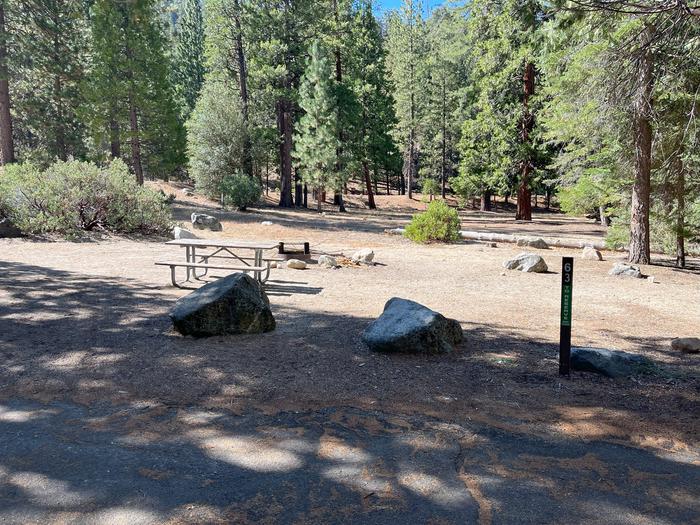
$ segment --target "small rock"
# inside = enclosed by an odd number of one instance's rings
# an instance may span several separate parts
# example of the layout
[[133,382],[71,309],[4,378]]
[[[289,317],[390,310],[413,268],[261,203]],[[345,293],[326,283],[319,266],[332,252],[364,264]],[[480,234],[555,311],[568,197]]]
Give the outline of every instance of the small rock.
[[287,261],[286,266],[288,268],[301,270],[306,269],[306,262],[301,260],[295,259],[291,259]]
[[275,266],[278,269],[283,269],[287,267],[286,261],[279,261],[281,262],[277,262]]
[[655,277],[653,276],[647,276],[647,278],[646,278],[648,282],[653,283],[651,284],[655,283]]
[[519,270],[523,272],[534,273],[544,273],[548,271],[547,265],[542,257],[538,255],[529,253],[522,253],[512,259],[508,260],[503,263],[504,268],[511,270]]
[[388,301],[381,316],[370,324],[362,335],[362,340],[372,351],[383,352],[429,353],[430,354],[451,352],[462,340],[463,334],[460,322],[448,318],[414,301],[395,297]]
[[236,273],[205,285],[177,301],[170,315],[175,329],[181,334],[202,337],[218,335],[267,332],[275,329],[275,320],[272,314],[269,301],[260,283],[245,273]]
[[260,224],[262,225],[269,226],[275,224],[271,221],[262,221]]
[[601,252],[591,246],[587,246],[583,248],[581,258],[584,259],[589,260],[602,261],[603,259]]
[[0,218],[0,238],[13,238],[20,237],[24,234],[13,224],[9,218]]
[[690,337],[685,338],[677,338],[672,340],[671,345],[673,350],[685,353],[692,354],[700,353],[700,338]]
[[616,263],[612,269],[610,270],[609,275],[618,275],[631,277],[636,278],[642,278],[642,274],[639,267],[630,265],[625,263]]
[[530,247],[538,249],[549,249],[549,246],[547,242],[540,238],[521,238],[517,240],[517,246],[522,247]]
[[373,261],[375,255],[374,251],[368,248],[364,248],[354,253],[351,258],[352,261],[358,263],[372,265],[370,264],[374,264]]
[[333,268],[338,266],[336,259],[334,257],[327,255],[321,255],[318,259],[318,265],[327,268]]
[[620,351],[600,348],[580,347],[575,347],[571,349],[571,367],[574,370],[598,373],[605,376],[614,378],[623,377],[630,377],[636,375],[653,373],[657,368],[651,360],[643,356]]
[[183,188],[181,191],[183,194],[184,195],[189,197],[194,195],[194,191],[192,189],[188,188]]
[[174,240],[187,239],[197,239],[198,237],[193,233],[186,229],[177,226],[173,228],[172,232]]
[[212,231],[218,232],[224,230],[219,220],[215,217],[206,214],[194,212],[191,216],[191,221],[194,228],[202,230],[208,229]]

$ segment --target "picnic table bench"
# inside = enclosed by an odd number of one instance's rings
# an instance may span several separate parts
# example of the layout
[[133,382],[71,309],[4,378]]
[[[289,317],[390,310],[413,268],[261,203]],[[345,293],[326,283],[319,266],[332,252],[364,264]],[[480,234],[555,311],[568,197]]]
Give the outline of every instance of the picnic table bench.
[[[271,263],[280,259],[273,257],[265,257],[263,252],[278,249],[279,242],[272,241],[253,241],[202,239],[180,239],[166,242],[166,245],[180,246],[185,248],[185,261],[157,261],[155,265],[169,266],[171,271],[171,280],[173,285],[179,287],[176,277],[176,268],[181,267],[186,269],[186,282],[190,281],[192,277],[199,280],[206,276],[210,270],[225,270],[252,273],[255,279],[263,283],[269,278]],[[211,264],[210,259],[224,260],[218,264]],[[251,251],[253,256],[242,255],[241,251]],[[226,260],[234,262],[232,263],[224,264]],[[197,270],[204,270],[198,274]]]

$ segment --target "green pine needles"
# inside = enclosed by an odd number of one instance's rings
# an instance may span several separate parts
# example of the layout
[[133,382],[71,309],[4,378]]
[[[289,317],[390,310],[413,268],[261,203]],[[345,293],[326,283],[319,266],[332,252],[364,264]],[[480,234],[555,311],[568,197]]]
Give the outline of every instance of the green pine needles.
[[332,70],[326,51],[316,40],[310,48],[310,56],[307,67],[301,82],[299,104],[305,113],[300,119],[295,139],[294,157],[303,181],[318,192],[317,204],[319,212],[322,208],[321,195],[325,189],[340,190],[345,181],[341,171],[336,169],[337,150],[339,146],[338,135],[338,113],[337,100],[333,91]]

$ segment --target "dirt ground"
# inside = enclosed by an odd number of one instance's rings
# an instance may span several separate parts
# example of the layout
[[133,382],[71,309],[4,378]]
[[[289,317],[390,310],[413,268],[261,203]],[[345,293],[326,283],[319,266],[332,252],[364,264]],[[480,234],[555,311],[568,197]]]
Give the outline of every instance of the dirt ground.
[[[265,240],[309,240],[315,253],[350,254],[358,247],[373,248],[377,265],[336,269],[274,269],[267,288],[278,329],[263,335],[201,339],[183,338],[172,331],[167,315],[175,300],[190,291],[171,287],[168,268],[153,265],[156,260],[182,257],[181,248],[163,246],[162,241],[108,237],[76,242],[29,239],[0,241],[0,402],[67,403],[91,407],[103,402],[115,407],[147,406],[178,410],[222,411],[229,415],[303,413],[325,410],[366,410],[389,415],[400,430],[402,418],[426,418],[448,425],[474,424],[535,439],[559,438],[582,444],[593,440],[627,446],[697,469],[700,465],[700,356],[674,353],[669,345],[673,337],[700,336],[700,276],[696,259],[683,271],[672,268],[667,259],[657,257],[662,265],[641,268],[653,281],[608,276],[607,271],[625,254],[605,252],[605,262],[575,260],[573,345],[611,348],[644,354],[656,360],[663,370],[657,375],[615,380],[578,372],[563,380],[557,374],[561,255],[580,255],[577,250],[536,250],[551,267],[547,275],[504,271],[501,262],[523,250],[505,242],[494,248],[480,243],[417,245],[383,231],[404,224],[423,203],[398,197],[379,197],[380,212],[353,207],[348,214],[287,211],[269,206],[245,213],[220,210],[200,197],[184,198],[178,191],[173,216],[185,225],[191,212],[199,209],[221,217],[225,231],[201,236]],[[372,355],[359,340],[363,329],[393,296],[413,299],[462,322],[466,339],[456,353],[445,356]],[[602,229],[593,222],[542,211],[531,224],[516,223],[503,211],[463,213],[463,229],[599,240]],[[127,437],[144,443],[182,432],[166,426],[155,413],[144,419],[130,415],[122,430]],[[480,523],[490,523],[494,503],[472,477],[460,478],[478,504]],[[520,471],[536,477],[543,464],[524,466],[520,457]],[[697,509],[697,499],[687,494],[689,508]]]

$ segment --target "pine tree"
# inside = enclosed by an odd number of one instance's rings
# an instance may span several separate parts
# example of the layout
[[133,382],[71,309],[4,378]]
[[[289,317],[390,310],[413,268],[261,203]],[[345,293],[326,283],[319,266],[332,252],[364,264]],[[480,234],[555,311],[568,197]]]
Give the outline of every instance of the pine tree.
[[96,0],[92,11],[93,59],[93,73],[90,85],[94,109],[92,124],[98,143],[109,139],[112,156],[121,156],[121,143],[125,137],[129,141],[131,166],[139,183],[143,182],[145,169],[153,176],[167,176],[184,163],[184,130],[178,118],[172,89],[169,83],[169,64],[164,54],[165,39],[155,0],[137,0],[127,3]]
[[391,15],[388,21],[388,60],[391,77],[395,89],[396,111],[398,122],[395,132],[395,140],[405,148],[404,165],[405,181],[402,177],[401,193],[408,193],[409,198],[412,198],[413,187],[417,177],[422,127],[423,101],[418,92],[419,87],[425,85],[425,76],[426,30],[423,15],[423,3],[419,0],[404,0],[400,11]]
[[255,99],[266,106],[266,119],[274,115],[277,125],[279,171],[280,181],[280,207],[294,207],[293,191],[292,158],[295,117],[298,113],[296,105],[299,82],[303,72],[303,57],[307,51],[309,38],[315,33],[321,21],[314,0],[249,0],[243,5],[245,14],[248,52],[248,68],[251,91],[256,90]]
[[6,20],[6,0],[0,0],[0,164],[5,165],[15,161],[15,152],[13,132],[13,123],[11,113],[11,101],[9,81],[9,59],[8,52],[10,37],[10,32]]
[[318,41],[314,41],[310,49],[310,56],[305,73],[302,79],[299,94],[299,105],[305,112],[299,121],[298,130],[295,136],[295,147],[294,154],[304,182],[316,189],[318,212],[322,210],[322,193],[327,188],[340,191],[345,181],[343,174],[336,169],[336,151],[339,145],[337,136],[338,124],[338,110],[333,88],[331,66],[326,53]]
[[84,0],[23,0],[17,3],[13,22],[18,26],[17,51],[14,55],[14,71],[13,75],[15,122],[20,139],[20,154],[44,162],[49,162],[57,158],[65,161],[68,157],[82,157],[86,154],[85,139],[86,131],[80,114],[85,106],[85,100],[81,87],[86,75],[89,47],[89,33]]
[[204,64],[204,31],[201,5],[199,0],[183,0],[182,14],[179,20],[177,36],[177,44],[174,58],[175,62],[176,78],[178,86],[178,93],[184,104],[183,111],[183,119],[186,120],[195,105],[203,84],[205,71]]
[[465,7],[441,7],[434,10],[427,22],[427,37],[429,50],[426,57],[427,81],[425,87],[426,104],[423,127],[423,143],[420,175],[421,179],[431,178],[439,181],[442,198],[446,196],[447,182],[453,175],[457,164],[460,129],[465,119],[465,104],[469,90],[469,55],[470,49],[467,39],[468,20]]
[[390,134],[397,122],[394,110],[394,101],[391,95],[391,86],[386,68],[386,53],[383,47],[381,29],[372,11],[372,1],[363,1],[355,16],[353,35],[353,41],[356,47],[352,56],[350,74],[360,114],[357,136],[355,140],[355,154],[362,171],[370,209],[376,208],[373,195],[372,180],[380,170],[389,171],[394,169],[393,165],[399,157],[399,153]]

